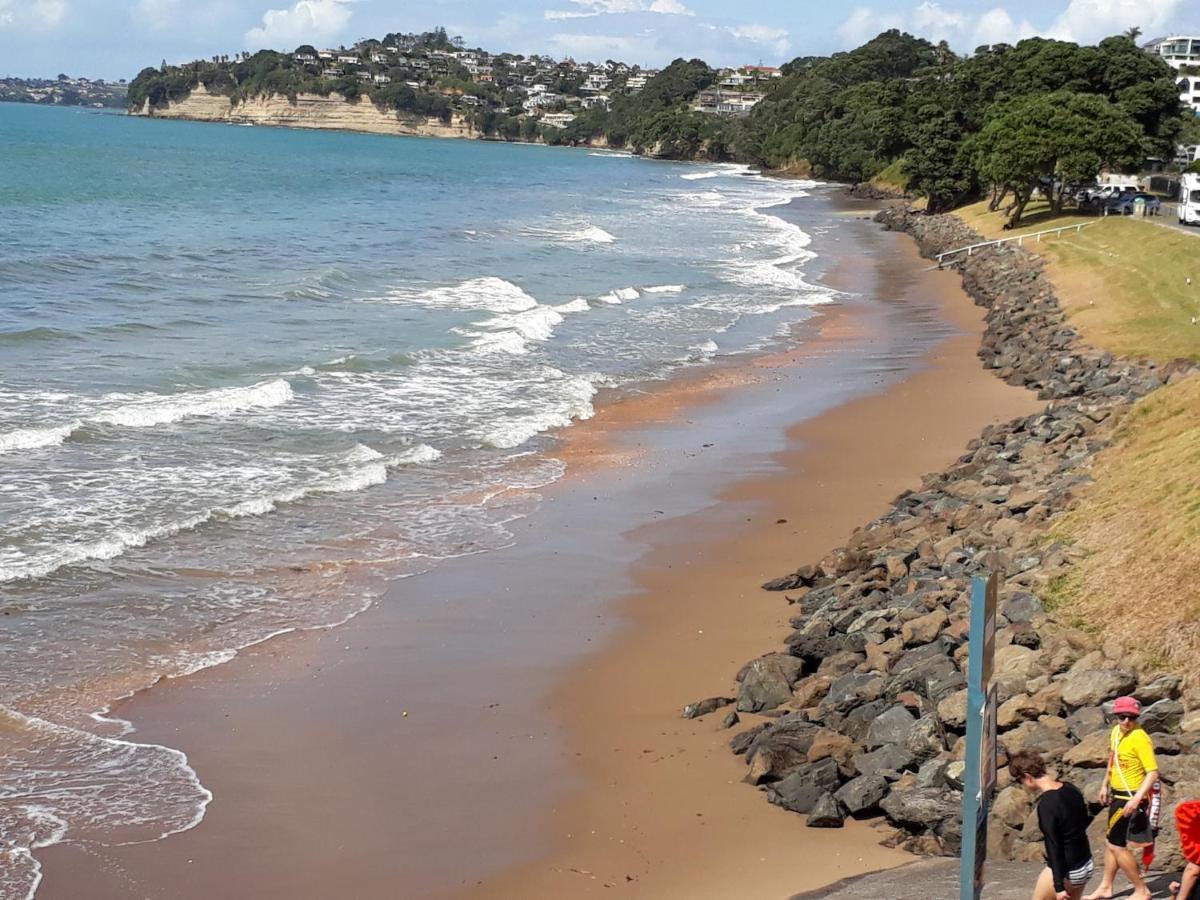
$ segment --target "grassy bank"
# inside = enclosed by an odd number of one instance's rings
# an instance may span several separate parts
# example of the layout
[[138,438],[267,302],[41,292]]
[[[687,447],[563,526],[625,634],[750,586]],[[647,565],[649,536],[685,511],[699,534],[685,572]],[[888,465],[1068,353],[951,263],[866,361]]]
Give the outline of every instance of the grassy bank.
[[1196,375],[1146,396],[1119,427],[1114,445],[1102,453],[1093,471],[1095,482],[1078,507],[1056,524],[1051,537],[1072,542],[1088,554],[1047,597],[1055,612],[1069,621],[1084,623],[1151,667],[1161,667],[1182,675],[1194,686],[1200,676],[1200,659],[1194,650],[1200,643],[1200,593],[1196,592],[1195,549],[1200,543],[1200,382]]
[[1044,257],[1060,302],[1086,343],[1121,356],[1152,359],[1162,364],[1181,357],[1200,361],[1200,236],[1129,218],[1082,216],[1073,213],[1051,217],[1047,205],[1031,206],[1033,213],[1024,227],[1004,233],[1002,213],[988,213],[984,202],[963,208],[958,214],[968,225],[988,237],[1019,235],[1084,221],[1093,222],[1083,230],[1045,237],[1042,241],[1025,241],[1023,247]]
[[[1118,427],[1113,445],[1101,454],[1092,472],[1095,481],[1075,509],[1056,524],[1049,539],[1067,541],[1086,551],[1086,557],[1048,592],[1046,603],[1061,618],[1099,634],[1145,665],[1181,673],[1192,685],[1200,675],[1200,660],[1194,649],[1200,639],[1200,602],[1194,571],[1194,548],[1200,545],[1200,376],[1194,376],[1148,395],[1136,404]],[[1088,219],[1095,223],[1082,230],[1023,244],[1026,249],[1042,256],[1062,306],[1085,342],[1122,356],[1166,362],[1181,357],[1200,361],[1200,307],[1200,237],[1131,218]],[[987,238],[1024,234],[1081,221],[1078,214],[1052,216],[1047,206],[1033,207],[1024,228],[1003,232],[1004,217],[980,203],[960,210],[960,217]]]

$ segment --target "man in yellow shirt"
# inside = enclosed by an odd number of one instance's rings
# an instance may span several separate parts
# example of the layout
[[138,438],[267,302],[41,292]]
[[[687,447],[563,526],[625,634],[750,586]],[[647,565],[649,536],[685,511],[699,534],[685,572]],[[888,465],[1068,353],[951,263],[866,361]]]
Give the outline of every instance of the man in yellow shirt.
[[1129,845],[1143,846],[1154,842],[1145,800],[1159,776],[1152,742],[1138,722],[1142,707],[1134,697],[1118,697],[1114,702],[1113,713],[1117,720],[1110,737],[1110,750],[1105,781],[1099,796],[1100,803],[1109,805],[1107,825],[1104,876],[1097,889],[1083,900],[1101,900],[1112,897],[1114,882],[1118,869],[1128,878],[1135,889],[1129,900],[1149,900],[1151,895],[1140,874],[1137,863]]

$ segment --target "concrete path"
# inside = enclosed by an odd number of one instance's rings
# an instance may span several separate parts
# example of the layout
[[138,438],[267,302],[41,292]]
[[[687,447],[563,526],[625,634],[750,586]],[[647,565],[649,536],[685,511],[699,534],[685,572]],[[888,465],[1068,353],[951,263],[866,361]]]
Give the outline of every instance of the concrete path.
[[[958,859],[939,858],[923,860],[884,872],[851,878],[825,888],[796,895],[791,900],[958,900]],[[1036,864],[1008,862],[989,862],[985,868],[986,884],[981,896],[986,900],[1029,900],[1037,877],[1042,867]],[[1156,897],[1167,898],[1167,885],[1178,875],[1164,874],[1150,877],[1148,884]],[[1117,898],[1129,896],[1128,885],[1118,889]],[[1098,872],[1087,887],[1092,891],[1100,881]]]

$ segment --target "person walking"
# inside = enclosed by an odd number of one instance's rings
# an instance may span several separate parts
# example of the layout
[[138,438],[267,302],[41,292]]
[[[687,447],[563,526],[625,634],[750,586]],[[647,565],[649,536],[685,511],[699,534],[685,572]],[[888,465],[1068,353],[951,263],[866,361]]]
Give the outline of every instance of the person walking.
[[1014,781],[1027,790],[1037,793],[1036,809],[1045,849],[1046,868],[1041,873],[1035,886],[1033,900],[1079,900],[1085,886],[1095,869],[1087,834],[1090,817],[1082,793],[1072,784],[1060,781],[1050,775],[1040,754],[1027,750],[1014,753],[1009,759],[1009,771]]
[[1104,873],[1097,889],[1083,900],[1106,900],[1113,897],[1114,881],[1119,869],[1135,888],[1129,900],[1149,900],[1151,895],[1142,877],[1130,846],[1141,848],[1153,843],[1154,839],[1145,800],[1159,776],[1152,742],[1138,722],[1141,711],[1140,703],[1132,696],[1122,696],[1114,700],[1113,713],[1117,721],[1110,734],[1109,755],[1104,783],[1099,794],[1100,804],[1108,806]]

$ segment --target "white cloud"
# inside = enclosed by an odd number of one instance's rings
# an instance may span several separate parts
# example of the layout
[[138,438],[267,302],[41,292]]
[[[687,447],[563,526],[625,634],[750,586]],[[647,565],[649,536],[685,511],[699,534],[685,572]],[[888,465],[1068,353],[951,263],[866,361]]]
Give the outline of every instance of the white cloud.
[[1171,23],[1182,8],[1181,0],[1072,0],[1048,30],[1048,35],[1059,39],[1090,43],[1111,35],[1120,33],[1136,25],[1148,36],[1168,30]]
[[26,27],[38,29],[55,29],[63,23],[67,16],[69,8],[65,0],[36,0],[32,3],[20,3],[16,0],[0,0],[0,28],[13,27]]
[[180,12],[180,0],[139,0],[134,11],[135,20],[140,24],[146,25],[152,30],[158,31],[166,29],[170,25],[178,23]]
[[847,44],[847,49],[861,45],[887,29],[904,27],[904,22],[900,17],[893,14],[882,14],[872,8],[864,7],[856,7],[837,30],[837,35]]
[[991,45],[1001,43],[1014,44],[1019,41],[1037,34],[1038,30],[1028,20],[1015,21],[1005,9],[997,7],[990,10],[981,15],[975,25],[970,49],[985,45]]
[[923,32],[939,34],[949,31],[959,31],[967,27],[967,18],[963,13],[946,9],[935,2],[922,2],[913,12],[910,18],[913,26]]
[[632,35],[615,35],[564,33],[555,34],[551,39],[551,48],[555,55],[569,56],[581,59],[602,60],[607,58],[629,61],[642,61],[656,58],[660,56],[657,39],[649,31]]
[[285,9],[269,9],[262,15],[263,25],[249,30],[244,34],[245,41],[255,49],[265,47],[288,50],[304,43],[322,42],[331,39],[341,33],[350,20],[352,13],[349,0],[297,0],[292,7]]
[[608,14],[648,13],[668,15],[694,16],[694,12],[686,7],[680,0],[569,0],[580,9],[549,9],[544,12],[544,18],[551,21],[595,17]]
[[779,56],[786,54],[790,47],[789,34],[787,30],[764,25],[752,24],[731,26],[726,29],[730,35],[739,40],[762,45],[770,48],[772,52]]
[[[975,16],[957,9],[947,8],[932,0],[926,1],[902,13],[882,13],[870,7],[856,7],[838,29],[838,34],[848,47],[858,46],[885,30],[896,28],[933,41],[945,41],[961,51],[970,51],[983,44],[1012,43],[1037,33],[1037,29],[1027,20],[1015,20],[1005,8],[997,7]],[[1073,3],[1085,2],[1102,3],[1107,0],[1072,0]],[[1128,0],[1134,4],[1146,0]],[[1124,2],[1124,0],[1108,0],[1108,2]]]
[[675,15],[694,16],[695,13],[678,0],[653,0],[647,9],[650,12],[662,14]]

